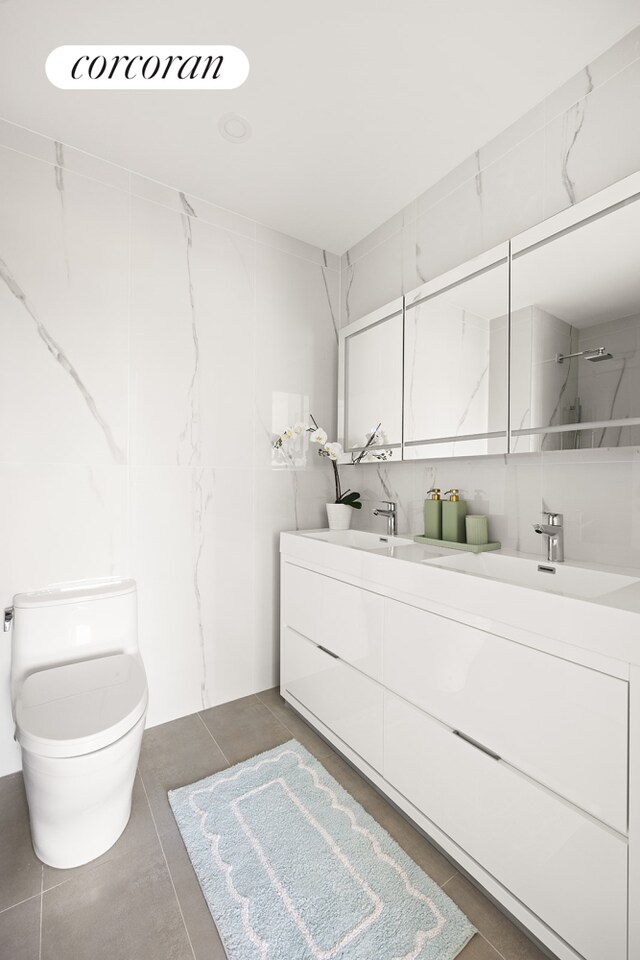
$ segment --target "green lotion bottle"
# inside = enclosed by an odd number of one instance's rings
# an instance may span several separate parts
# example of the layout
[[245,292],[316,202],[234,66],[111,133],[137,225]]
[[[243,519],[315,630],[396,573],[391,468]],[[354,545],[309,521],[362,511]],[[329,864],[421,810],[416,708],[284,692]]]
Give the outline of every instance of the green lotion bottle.
[[454,488],[445,492],[445,496],[449,495],[449,499],[442,502],[442,539],[446,541],[453,542],[462,543],[466,542],[465,518],[467,511],[466,501],[459,499],[459,489]]
[[440,497],[440,488],[433,488],[428,491],[427,498],[424,503],[424,523],[425,537],[438,540],[442,539],[442,508],[443,504]]

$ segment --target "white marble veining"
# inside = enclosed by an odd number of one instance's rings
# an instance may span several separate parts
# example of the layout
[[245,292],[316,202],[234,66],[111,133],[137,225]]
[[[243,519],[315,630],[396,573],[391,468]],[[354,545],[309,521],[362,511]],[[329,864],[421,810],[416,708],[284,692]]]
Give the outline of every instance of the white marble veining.
[[[331,491],[330,469],[315,456],[296,466],[272,462],[272,438],[287,424],[312,413],[331,430],[335,421],[339,275],[337,258],[236,215],[4,122],[0,129],[0,198],[0,332],[5,360],[0,386],[0,427],[4,436],[0,469],[0,518],[5,546],[0,561],[3,605],[9,605],[15,592],[65,580],[117,575],[135,577],[139,590],[140,640],[150,686],[149,723],[158,723],[268,687],[276,681],[278,624],[277,541],[280,530],[322,525]],[[0,775],[19,767],[7,701],[0,700]],[[7,644],[0,675],[8,678]]]

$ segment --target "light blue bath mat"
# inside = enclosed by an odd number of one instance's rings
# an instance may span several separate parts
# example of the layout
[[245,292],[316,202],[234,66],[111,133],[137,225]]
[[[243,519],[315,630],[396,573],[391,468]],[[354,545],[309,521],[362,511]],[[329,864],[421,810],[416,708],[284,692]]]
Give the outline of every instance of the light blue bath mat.
[[301,745],[294,740],[224,771],[168,794],[174,814],[229,960],[453,960],[476,931],[451,900]]

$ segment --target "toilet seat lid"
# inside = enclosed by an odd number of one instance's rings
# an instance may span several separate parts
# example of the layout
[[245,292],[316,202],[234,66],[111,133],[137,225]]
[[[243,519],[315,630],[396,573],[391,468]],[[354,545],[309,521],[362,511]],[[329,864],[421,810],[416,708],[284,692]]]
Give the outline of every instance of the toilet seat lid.
[[146,676],[140,655],[118,654],[41,670],[27,677],[18,694],[16,705],[17,737],[22,747],[41,756],[56,757],[72,757],[94,752],[116,741],[131,729],[145,712],[148,700]]

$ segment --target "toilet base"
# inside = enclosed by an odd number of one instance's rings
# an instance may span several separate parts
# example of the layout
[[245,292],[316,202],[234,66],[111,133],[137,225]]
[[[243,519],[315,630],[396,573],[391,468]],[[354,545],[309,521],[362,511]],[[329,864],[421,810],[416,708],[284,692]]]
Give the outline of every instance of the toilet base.
[[94,753],[68,758],[42,757],[23,748],[23,773],[29,811],[33,846],[36,854],[43,863],[59,869],[74,868],[95,859],[106,851],[118,840],[129,820],[133,786],[140,752],[146,712],[130,731],[114,743]]

